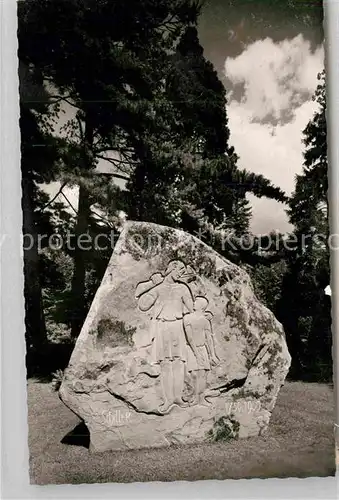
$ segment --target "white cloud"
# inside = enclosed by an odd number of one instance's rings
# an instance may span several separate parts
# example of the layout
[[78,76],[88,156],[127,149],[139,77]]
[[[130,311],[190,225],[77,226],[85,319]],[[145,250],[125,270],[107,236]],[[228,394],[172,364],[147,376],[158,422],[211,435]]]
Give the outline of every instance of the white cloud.
[[[323,66],[324,53],[322,45],[312,52],[310,42],[304,39],[301,34],[293,39],[275,43],[269,38],[257,41],[250,45],[237,58],[227,58],[225,62],[225,74],[232,81],[233,85],[242,85],[245,89],[240,103],[249,111],[252,120],[263,120],[269,118],[277,120],[283,119],[286,112],[288,113],[303,102],[311,98],[317,83],[317,75]],[[232,92],[229,97],[232,98]]]
[[[276,44],[270,39],[258,41],[247,47],[241,55],[234,59],[228,58],[225,63],[225,74],[234,86],[241,83],[245,89],[240,100],[236,100],[231,92],[229,96],[228,114],[231,133],[230,140],[240,158],[239,166],[253,172],[263,174],[289,194],[293,191],[295,174],[301,171],[303,160],[302,132],[315,110],[317,105],[311,99],[317,85],[317,75],[323,68],[323,50],[321,46],[312,53],[310,44],[301,35],[291,40],[287,40]],[[287,231],[291,229],[283,205],[272,200],[258,199],[249,195],[253,208],[252,230],[261,233],[273,230]]]

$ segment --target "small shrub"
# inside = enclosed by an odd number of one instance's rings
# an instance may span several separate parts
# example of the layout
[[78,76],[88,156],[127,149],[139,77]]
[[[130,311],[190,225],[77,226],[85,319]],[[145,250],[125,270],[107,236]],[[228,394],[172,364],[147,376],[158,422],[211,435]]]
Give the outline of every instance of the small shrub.
[[46,321],[47,338],[50,343],[70,343],[74,341],[71,336],[71,330],[66,324],[62,323],[58,323],[51,321]]
[[59,369],[51,375],[53,376],[51,384],[52,388],[52,390],[56,392],[58,391],[61,385],[63,379],[64,373],[64,371],[60,369]]
[[217,420],[214,424],[213,428],[208,433],[209,438],[213,441],[228,441],[232,439],[238,439],[240,425],[238,421],[229,417],[223,416]]

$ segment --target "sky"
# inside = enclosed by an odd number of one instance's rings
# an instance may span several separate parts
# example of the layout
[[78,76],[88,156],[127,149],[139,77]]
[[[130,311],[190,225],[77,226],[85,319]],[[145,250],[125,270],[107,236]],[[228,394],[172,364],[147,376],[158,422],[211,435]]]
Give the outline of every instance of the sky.
[[[323,50],[321,46],[312,53],[309,43],[301,34],[293,39],[275,43],[269,38],[255,42],[246,48],[242,54],[236,58],[225,58],[225,73],[235,86],[241,83],[244,87],[241,99],[233,98],[230,91],[228,110],[231,135],[230,139],[240,157],[239,166],[264,175],[290,195],[294,189],[295,174],[301,171],[303,159],[302,132],[316,109],[316,103],[310,99],[317,85],[317,74],[321,71],[323,64]],[[285,232],[290,229],[283,205],[272,200],[251,198],[253,209],[252,230],[256,233],[265,233],[271,229]],[[255,70],[251,64],[252,60],[257,62]]]
[[[205,57],[213,63],[227,91],[227,110],[230,132],[230,145],[234,146],[239,159],[238,166],[265,176],[289,195],[293,192],[296,173],[301,173],[303,161],[302,132],[316,110],[316,104],[311,100],[317,85],[317,75],[324,67],[323,31],[320,12],[310,15],[306,0],[302,0],[307,9],[307,19],[299,18],[291,7],[283,0],[278,4],[272,0],[205,0],[199,23],[199,37],[204,50]],[[292,228],[288,221],[284,205],[275,201],[248,195],[252,208],[251,232],[258,234],[265,234],[271,231],[290,232]],[[73,205],[77,206],[77,188],[66,192]],[[52,195],[57,192],[58,185],[52,184],[45,188]],[[110,170],[110,164],[105,163],[99,170]]]
[[[317,85],[317,75],[324,67],[323,31],[320,16],[304,22],[298,19],[293,11],[278,12],[269,5],[269,0],[257,0],[259,5],[255,12],[250,0],[237,0],[237,4],[227,0],[211,0],[205,2],[199,26],[200,39],[205,55],[214,65],[227,91],[227,110],[230,132],[230,144],[234,146],[239,158],[238,166],[265,176],[290,195],[294,189],[295,175],[301,172],[303,160],[302,132],[316,109],[316,104],[311,100]],[[287,232],[291,230],[283,204],[263,198],[259,199],[249,195],[252,211],[251,231],[258,234],[266,233],[272,230]]]

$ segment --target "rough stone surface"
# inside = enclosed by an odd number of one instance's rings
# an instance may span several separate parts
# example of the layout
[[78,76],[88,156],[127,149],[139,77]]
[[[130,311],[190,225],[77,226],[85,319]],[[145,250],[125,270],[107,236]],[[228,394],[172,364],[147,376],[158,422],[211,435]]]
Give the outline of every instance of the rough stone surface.
[[64,403],[84,420],[90,430],[91,450],[98,451],[167,446],[173,444],[225,440],[259,435],[266,430],[280,388],[291,364],[282,327],[271,312],[259,302],[254,293],[249,277],[242,269],[223,258],[198,239],[181,231],[153,224],[128,222],[120,235],[104,277],[78,339],[60,389],[60,396]]

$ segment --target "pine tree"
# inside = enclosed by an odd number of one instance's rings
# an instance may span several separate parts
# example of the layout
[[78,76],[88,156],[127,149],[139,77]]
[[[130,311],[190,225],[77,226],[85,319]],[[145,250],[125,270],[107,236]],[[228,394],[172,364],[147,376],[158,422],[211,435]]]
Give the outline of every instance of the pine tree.
[[[193,233],[203,230],[208,226],[220,231],[226,229],[234,232],[238,236],[248,231],[251,210],[246,195],[249,191],[259,196],[267,196],[284,202],[287,198],[280,189],[275,187],[265,178],[237,168],[237,156],[229,143],[229,132],[226,108],[226,91],[211,63],[205,59],[199,40],[196,26],[191,25],[183,32],[172,59],[168,61],[167,77],[164,83],[164,92],[167,97],[166,119],[171,136],[165,134],[161,137],[159,130],[155,131],[156,137],[154,141],[153,156],[149,155],[141,168],[137,168],[129,184],[132,217],[180,227]],[[162,157],[158,155],[159,145],[162,153],[166,144],[166,154]]]
[[[101,0],[84,2],[77,0],[55,2],[51,0],[40,1],[33,0],[19,6],[19,58],[41,71],[42,80],[50,82],[51,87],[56,89],[55,99],[59,102],[66,102],[75,109],[75,117],[68,125],[68,138],[79,144],[81,153],[77,173],[79,180],[79,205],[75,233],[76,239],[88,231],[91,202],[91,180],[99,158],[106,157],[120,172],[124,165],[127,169],[135,162],[141,172],[151,153],[146,134],[159,127],[157,116],[164,106],[162,102],[158,103],[158,95],[162,85],[164,66],[170,56],[170,51],[183,27],[196,18],[198,7],[195,2],[180,0],[174,2],[145,0],[126,3]],[[73,310],[72,331],[75,336],[79,333],[85,314],[83,298],[85,292],[86,254],[78,245],[74,254],[73,292]],[[137,173],[137,177],[141,180],[145,177]]]
[[28,368],[40,363],[41,354],[47,341],[45,318],[43,304],[41,276],[41,264],[39,252],[39,246],[44,244],[38,236],[51,232],[50,214],[45,213],[42,218],[39,210],[47,201],[38,184],[54,180],[61,158],[62,144],[52,136],[49,129],[45,125],[49,112],[45,102],[48,98],[35,73],[27,66],[20,64],[19,68],[20,82],[20,115],[21,149],[22,198],[24,250],[23,254],[25,282],[24,288],[25,304],[25,320]]
[[327,241],[329,235],[327,191],[328,184],[327,177],[326,107],[325,90],[325,72],[318,75],[320,81],[314,97],[319,105],[318,110],[303,132],[305,148],[303,172],[296,179],[296,189],[290,200],[288,214],[295,227],[294,235],[295,241],[294,249],[288,254],[289,270],[285,277],[279,315],[284,324],[291,347],[294,373],[296,377],[301,377],[306,370],[309,377],[329,379],[331,372],[331,339],[329,302],[323,291],[329,281],[329,252]]

